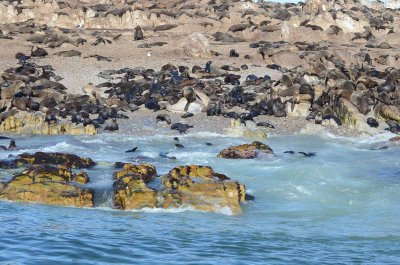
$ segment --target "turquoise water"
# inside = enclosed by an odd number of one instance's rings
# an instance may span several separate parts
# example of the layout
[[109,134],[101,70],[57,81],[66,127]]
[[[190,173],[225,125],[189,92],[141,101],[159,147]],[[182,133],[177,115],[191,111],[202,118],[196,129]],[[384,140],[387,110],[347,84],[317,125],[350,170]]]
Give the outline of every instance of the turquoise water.
[[[142,137],[107,135],[92,137],[37,137],[17,139],[17,144],[23,149],[12,153],[42,151],[69,152],[92,158],[100,164],[89,173],[92,182],[89,186],[96,190],[96,209],[79,209],[6,202],[0,202],[0,264],[355,264],[400,264],[400,147],[392,146],[383,150],[373,150],[385,136],[367,140],[356,140],[326,137],[308,136],[273,137],[265,141],[273,148],[277,156],[257,160],[239,161],[222,160],[215,157],[218,151],[230,145],[244,143],[244,139],[223,137],[215,135],[198,134],[180,138],[184,149],[175,149],[171,136]],[[155,164],[160,174],[168,172],[173,166],[192,163],[210,165],[216,170],[244,183],[256,200],[243,205],[244,214],[232,217],[229,212],[213,213],[198,212],[187,209],[132,211],[127,212],[110,209],[112,162],[137,160],[136,156],[142,156],[141,161],[149,161]],[[315,152],[315,157],[285,154],[287,150]],[[172,162],[158,156],[161,151],[177,157],[177,162]],[[139,146],[137,153],[129,154],[123,152],[135,146]],[[2,151],[0,158],[5,158],[10,154]],[[2,171],[0,175],[6,179],[9,174]],[[207,146],[203,142],[212,142],[214,146]]]

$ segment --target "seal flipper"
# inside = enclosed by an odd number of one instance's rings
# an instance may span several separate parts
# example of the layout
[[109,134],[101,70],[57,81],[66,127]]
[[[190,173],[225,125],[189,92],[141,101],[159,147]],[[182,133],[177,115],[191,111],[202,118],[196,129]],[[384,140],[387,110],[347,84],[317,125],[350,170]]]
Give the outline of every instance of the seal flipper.
[[184,111],[187,112],[190,104],[190,102],[188,101],[185,106]]

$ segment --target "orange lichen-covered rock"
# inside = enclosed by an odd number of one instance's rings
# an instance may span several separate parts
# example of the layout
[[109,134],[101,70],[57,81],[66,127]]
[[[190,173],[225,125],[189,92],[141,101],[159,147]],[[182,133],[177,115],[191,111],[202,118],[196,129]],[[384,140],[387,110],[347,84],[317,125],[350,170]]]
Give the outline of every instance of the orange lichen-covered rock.
[[249,144],[245,144],[237,146],[227,148],[221,151],[218,155],[218,157],[228,159],[250,159],[255,158],[257,157],[259,153],[269,154],[273,154],[273,151],[269,146],[257,141],[252,142],[254,143]]
[[0,189],[0,199],[15,201],[65,206],[86,207],[93,207],[93,191],[88,189],[84,189],[72,183],[70,183],[72,175],[70,168],[65,166],[33,165],[27,169],[16,175]]

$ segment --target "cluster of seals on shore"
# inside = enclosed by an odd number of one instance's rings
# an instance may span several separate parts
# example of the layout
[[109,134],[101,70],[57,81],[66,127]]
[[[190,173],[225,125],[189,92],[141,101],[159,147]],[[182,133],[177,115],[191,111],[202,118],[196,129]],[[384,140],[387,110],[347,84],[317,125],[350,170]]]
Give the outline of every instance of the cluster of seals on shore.
[[[91,40],[84,38],[82,24],[73,29],[58,28],[39,24],[32,20],[15,24],[8,34],[34,34],[27,39],[34,46],[29,54],[17,53],[16,58],[20,66],[6,70],[1,76],[0,122],[19,111],[42,111],[49,123],[64,119],[85,125],[92,124],[97,128],[113,131],[119,130],[118,119],[127,118],[126,112],[134,112],[141,106],[156,111],[166,109],[166,105],[174,105],[184,98],[186,103],[182,120],[195,115],[190,107],[198,98],[200,91],[207,97],[206,111],[208,116],[220,116],[237,119],[244,123],[257,117],[265,115],[283,117],[297,111],[306,112],[306,119],[322,125],[326,122],[339,126],[353,122],[354,111],[366,116],[364,122],[374,128],[378,127],[383,119],[387,124],[387,129],[394,133],[400,132],[400,114],[399,71],[390,65],[390,54],[377,54],[374,49],[387,50],[393,46],[386,42],[377,43],[377,30],[388,30],[388,35],[395,33],[393,26],[396,14],[393,10],[372,10],[356,3],[350,10],[340,9],[340,13],[358,22],[357,14],[364,14],[370,26],[364,26],[364,31],[352,34],[350,41],[366,42],[355,56],[358,63],[348,63],[333,50],[334,43],[327,41],[314,42],[306,41],[257,41],[249,44],[249,53],[256,54],[264,61],[267,69],[279,72],[280,77],[275,79],[267,75],[242,75],[240,71],[252,69],[248,64],[242,64],[243,58],[247,60],[252,57],[232,49],[225,56],[242,63],[240,67],[230,65],[214,66],[211,60],[204,61],[204,65],[187,66],[170,64],[164,65],[161,69],[127,68],[103,71],[98,76],[108,81],[92,86],[93,90],[102,89],[108,98],[103,98],[97,92],[84,95],[65,94],[66,88],[60,83],[61,79],[50,65],[39,65],[32,59],[49,56],[47,50],[66,44],[77,46],[82,45],[104,45],[113,44],[121,38],[121,33],[97,30],[90,33]],[[216,32],[212,34],[216,42],[230,43],[243,42],[243,32],[247,31],[263,33],[281,31],[286,22],[296,16],[302,18],[298,29],[307,29],[337,36],[343,34],[343,29],[336,25],[330,25],[328,30],[316,24],[312,17],[308,17],[310,3],[297,5],[292,3],[279,4],[262,2],[255,4],[256,8],[241,9],[243,22],[228,27],[227,32]],[[192,16],[199,4],[188,4],[172,1],[168,4],[157,3],[143,8],[153,9],[157,15],[180,16],[184,14]],[[307,67],[300,66],[289,68],[277,63],[271,63],[271,58],[285,50],[290,50],[306,63]],[[118,8],[112,4],[87,6],[99,17],[110,15],[121,16],[125,12],[135,10],[130,7]],[[229,13],[238,3],[221,3],[211,0],[208,11],[220,19],[229,17]],[[137,26],[132,32],[132,41],[143,41],[147,29],[157,32],[174,29],[178,25],[164,24],[152,28]],[[159,114],[156,120],[171,125],[171,129],[185,134],[192,125],[181,123],[173,123],[169,115]],[[56,53],[57,56],[81,56],[81,52],[70,50]],[[107,61],[112,59],[95,53],[84,57]],[[161,43],[140,43],[144,48],[165,45]],[[257,127],[274,128],[273,124],[258,122]],[[257,21],[256,17],[261,15],[275,20]],[[164,9],[167,7],[180,10],[177,15]],[[334,22],[339,15],[327,10]],[[73,8],[70,5],[60,5],[61,9]],[[196,13],[201,17],[207,17],[203,14]]]
[[114,131],[119,129],[115,119],[127,118],[120,109],[107,105],[105,100],[89,89],[87,89],[87,95],[82,95],[70,94],[66,92],[67,88],[59,82],[62,78],[57,75],[51,65],[40,65],[31,61],[32,57],[46,54],[43,52],[39,52],[37,48],[30,56],[20,53],[16,53],[16,58],[19,62],[19,66],[8,69],[1,74],[2,81],[0,84],[0,125],[5,119],[18,113],[35,112],[39,112],[43,113],[45,122],[50,123],[59,123],[63,121],[68,120],[75,124],[83,124],[84,126],[91,124],[98,128],[103,126],[104,130]]

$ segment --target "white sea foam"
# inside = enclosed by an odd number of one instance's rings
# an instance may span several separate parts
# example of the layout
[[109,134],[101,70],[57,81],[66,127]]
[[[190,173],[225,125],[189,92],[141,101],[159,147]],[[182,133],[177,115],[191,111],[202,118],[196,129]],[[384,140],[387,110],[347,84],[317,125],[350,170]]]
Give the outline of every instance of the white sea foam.
[[72,145],[66,142],[61,142],[52,146],[48,146],[44,148],[43,149],[44,152],[53,152],[66,151],[70,151],[72,146]]
[[94,144],[101,144],[105,143],[105,141],[99,138],[95,138],[97,139],[82,140],[83,143]]

